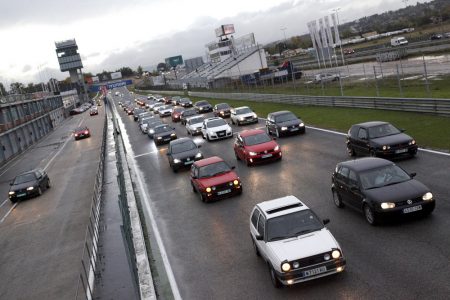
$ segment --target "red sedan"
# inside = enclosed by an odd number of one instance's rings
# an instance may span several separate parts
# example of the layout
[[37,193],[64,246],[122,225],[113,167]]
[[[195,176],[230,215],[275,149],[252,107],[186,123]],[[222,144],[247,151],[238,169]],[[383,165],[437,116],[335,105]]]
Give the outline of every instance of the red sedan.
[[171,117],[173,122],[178,122],[182,119],[179,118],[181,118],[181,114],[185,109],[181,107],[177,107],[172,110],[172,112]]
[[75,140],[81,139],[84,138],[90,137],[90,132],[88,128],[88,127],[84,126],[86,127],[80,127],[75,129],[74,132],[74,136]]
[[242,193],[242,184],[237,174],[233,171],[235,167],[230,167],[222,158],[216,156],[196,161],[191,168],[191,183],[194,192],[199,194],[200,198],[203,202],[208,202],[212,200],[225,198]]
[[269,161],[278,160],[282,158],[282,154],[281,149],[277,142],[273,139],[263,130],[256,129],[254,130],[247,130],[239,133],[235,141],[234,146],[234,150],[237,160],[241,160],[245,161],[248,165],[252,165],[257,163]]

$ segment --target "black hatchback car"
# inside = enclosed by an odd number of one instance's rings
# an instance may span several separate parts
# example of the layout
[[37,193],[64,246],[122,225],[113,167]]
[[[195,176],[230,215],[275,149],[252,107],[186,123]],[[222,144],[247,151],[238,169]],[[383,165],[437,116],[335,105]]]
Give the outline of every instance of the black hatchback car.
[[268,134],[276,135],[274,136],[278,137],[288,135],[305,133],[305,125],[302,120],[297,117],[296,115],[289,111],[280,111],[278,112],[269,113],[267,117],[266,124],[266,129]]
[[363,212],[368,223],[374,225],[384,218],[396,218],[404,216],[420,214],[425,215],[429,214],[435,209],[435,200],[429,188],[420,182],[414,179],[415,173],[409,174],[391,161],[380,158],[363,158],[354,160],[338,163],[332,176],[332,184],[331,188],[334,203],[337,207],[341,208],[347,205],[358,210]]
[[216,104],[213,109],[214,116],[218,117],[227,118],[231,116],[231,108],[229,104],[225,103],[218,103],[220,104]]
[[202,146],[196,144],[192,139],[186,137],[171,141],[169,145],[167,154],[170,166],[175,173],[182,168],[190,168],[194,162],[203,158],[203,154],[201,153],[199,149]]
[[354,125],[349,129],[347,137],[347,150],[350,156],[354,156],[358,154],[363,155],[390,157],[403,155],[414,156],[416,155],[418,147],[415,140],[407,134],[403,133],[404,131],[397,128],[390,123],[378,121],[373,121]]
[[211,112],[213,109],[212,105],[207,101],[205,100],[200,100],[202,101],[197,101],[194,105],[194,107],[197,111],[199,113],[204,113]]
[[153,139],[156,145],[160,145],[163,144],[168,143],[173,140],[177,139],[177,136],[175,132],[174,128],[166,124],[162,124],[155,127],[154,128]]
[[10,183],[9,198],[11,202],[15,203],[19,200],[35,196],[38,196],[42,194],[44,190],[50,188],[50,180],[47,174],[44,170],[40,169],[36,169],[16,176],[14,180]]
[[197,113],[196,109],[188,109],[184,111],[180,114],[180,121],[182,125],[186,125],[186,122],[187,118],[197,115]]

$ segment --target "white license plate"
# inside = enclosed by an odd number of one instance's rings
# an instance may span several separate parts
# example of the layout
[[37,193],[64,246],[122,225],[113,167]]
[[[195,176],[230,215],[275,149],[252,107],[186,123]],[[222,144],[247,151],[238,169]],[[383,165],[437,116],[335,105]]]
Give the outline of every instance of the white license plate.
[[26,193],[20,193],[22,194],[17,194],[17,197],[21,197],[26,196]]
[[232,192],[231,191],[231,189],[226,189],[228,190],[225,190],[217,192],[217,195],[222,195],[228,193]]
[[290,131],[298,131],[300,129],[298,128],[291,128]]
[[165,138],[164,141],[170,141],[170,138]]
[[187,165],[192,164],[194,161],[188,161],[183,164]]
[[403,209],[403,213],[409,213],[417,211],[422,210],[422,205],[419,205],[415,206]]
[[321,267],[306,271],[303,272],[304,277],[311,276],[326,272],[327,270],[328,269],[324,266]]
[[267,154],[260,156],[263,158],[267,158],[272,157],[272,154]]
[[405,153],[409,150],[407,149],[400,149],[395,151],[396,154]]

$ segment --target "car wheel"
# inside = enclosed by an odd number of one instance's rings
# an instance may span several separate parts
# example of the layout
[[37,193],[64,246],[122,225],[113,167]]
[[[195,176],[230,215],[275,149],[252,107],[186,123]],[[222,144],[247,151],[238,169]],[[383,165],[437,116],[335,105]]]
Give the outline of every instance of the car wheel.
[[197,191],[193,183],[191,181],[191,185],[194,193],[197,193]]
[[260,257],[261,255],[258,248],[257,247],[257,246],[253,238],[252,237],[252,242],[253,246],[256,256]]
[[375,150],[370,150],[370,152],[369,153],[371,157],[377,157]]
[[18,200],[16,199],[11,199],[9,200],[13,203],[17,203]]
[[42,195],[42,191],[41,187],[38,187],[38,195],[41,196]]
[[210,142],[211,140],[208,134],[206,136],[207,141]]
[[231,119],[231,122],[234,126],[235,124],[235,123],[233,119]]
[[238,155],[236,151],[235,152],[235,156],[238,161],[242,160],[241,159]]
[[278,278],[276,276],[274,269],[269,264],[269,271],[272,283],[274,287],[278,289],[282,287],[282,285]]
[[271,135],[271,133],[268,127],[266,127],[266,132],[270,137]]
[[347,144],[347,151],[349,156],[352,157],[356,156],[356,152],[355,151],[351,146]]
[[175,173],[179,172],[177,171],[179,170],[175,167],[172,167],[172,171]]
[[49,178],[47,181],[46,188],[49,189],[51,187]]
[[276,137],[279,138],[280,136],[279,130],[277,128],[276,130],[275,134],[276,132]]
[[341,197],[337,192],[337,191],[333,189],[332,192],[333,201],[335,205],[339,208],[343,208],[344,206],[343,202],[342,201]]
[[363,209],[366,220],[370,225],[376,225],[376,221],[374,213],[372,208],[367,204],[365,204]]
[[188,136],[189,134],[190,136],[190,134],[189,130],[186,130]]
[[202,202],[206,203],[207,201],[206,202],[206,198],[200,191],[199,193],[199,197]]

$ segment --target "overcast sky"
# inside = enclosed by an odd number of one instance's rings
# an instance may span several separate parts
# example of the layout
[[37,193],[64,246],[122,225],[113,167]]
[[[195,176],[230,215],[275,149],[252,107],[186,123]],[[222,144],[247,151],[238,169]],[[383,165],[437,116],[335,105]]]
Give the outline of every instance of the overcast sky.
[[[340,8],[339,16],[341,23],[377,13],[404,7],[402,0],[293,0],[289,1],[277,0],[229,0],[225,1],[205,0],[184,1],[180,0],[46,0],[0,0],[0,82],[7,86],[12,82],[18,81],[23,83],[47,81],[51,77],[62,79],[69,76],[68,72],[60,72],[55,51],[55,42],[75,38],[81,54],[85,72],[99,73],[103,70],[113,71],[121,67],[153,66],[170,56],[182,55],[184,59],[205,55],[205,44],[216,39],[214,29],[222,24],[235,24],[235,38],[254,31],[257,42],[261,44],[283,39],[283,33],[279,28],[286,28],[286,37],[307,33],[307,22],[331,14],[333,9]],[[409,3],[413,6],[417,0]]]

